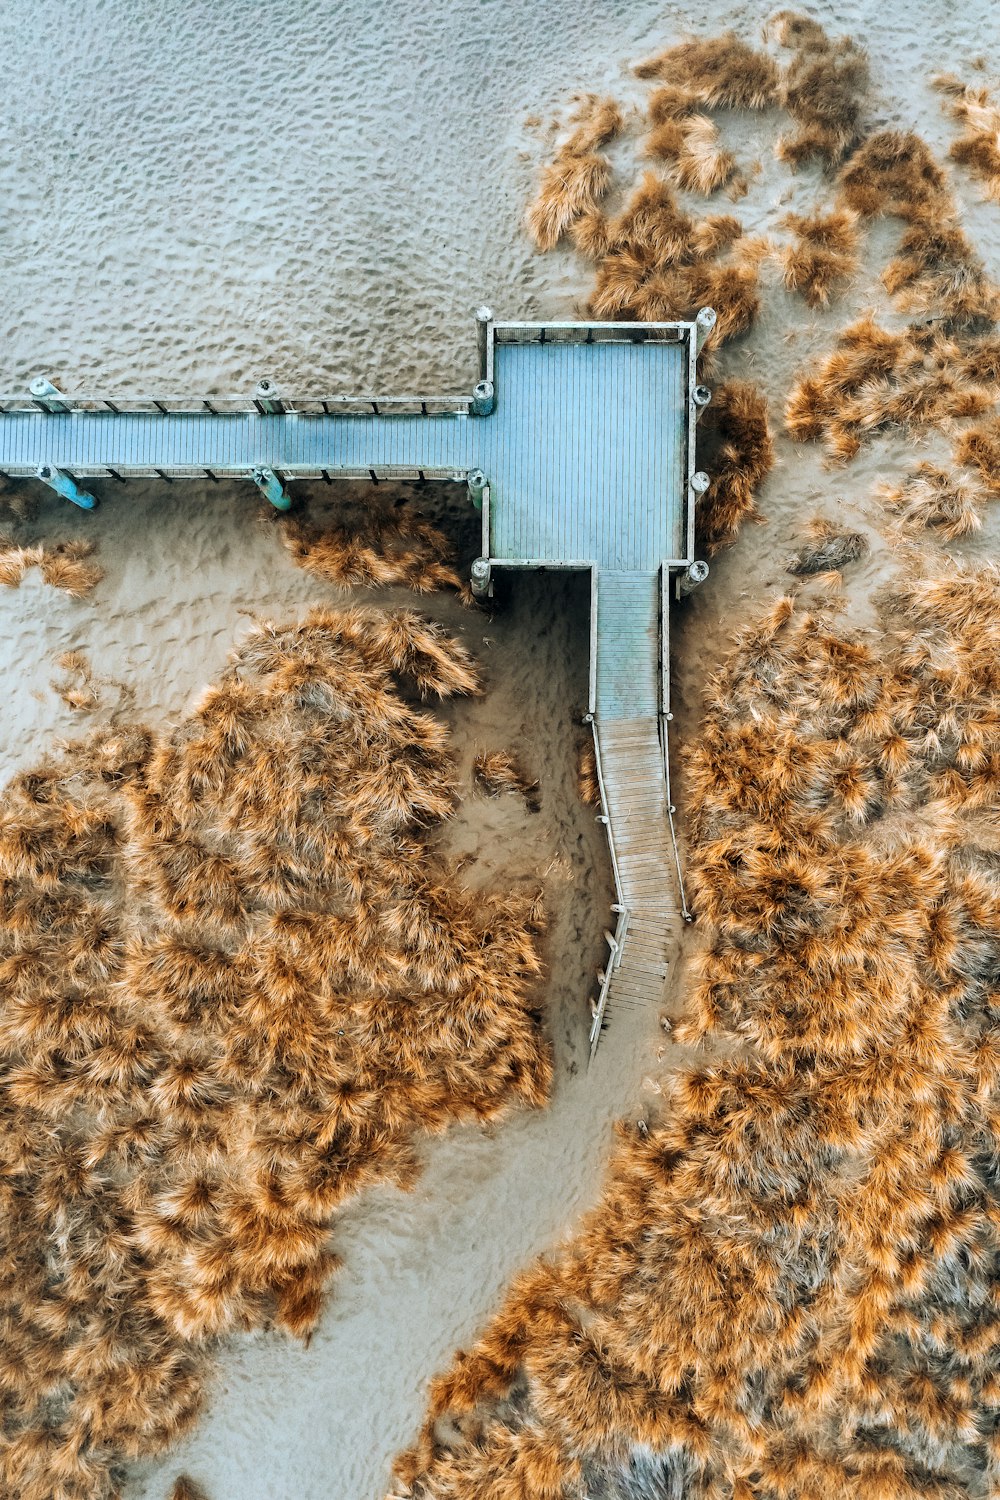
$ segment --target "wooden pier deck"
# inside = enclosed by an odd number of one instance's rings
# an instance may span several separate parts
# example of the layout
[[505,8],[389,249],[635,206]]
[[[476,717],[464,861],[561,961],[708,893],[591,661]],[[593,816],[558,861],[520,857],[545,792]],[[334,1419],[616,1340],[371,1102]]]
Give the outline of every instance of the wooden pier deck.
[[697,384],[696,358],[716,318],[707,308],[691,323],[500,323],[482,308],[477,314],[479,379],[469,397],[286,397],[262,380],[251,398],[73,397],[39,377],[26,395],[0,396],[0,476],[36,476],[66,498],[88,509],[96,502],[80,483],[89,478],[248,478],[281,510],[291,504],[285,485],[307,478],[437,478],[462,482],[482,513],[482,556],[472,565],[473,588],[481,597],[491,592],[495,568],[566,568],[589,570],[592,581],[591,656],[588,700],[616,887],[609,961],[602,975],[590,1042],[595,1046],[609,1003],[656,1004],[662,999],[670,923],[684,908],[669,796],[666,736],[669,721],[668,606],[672,583],[701,581],[705,566],[694,562],[694,507],[708,480],[695,467],[695,420],[710,393]]
[[593,725],[603,800],[617,887],[618,929],[600,990],[590,1038],[594,1051],[608,1010],[618,1004],[653,1007],[661,1003],[667,974],[667,945],[672,926],[683,910],[665,770],[664,745],[669,704],[665,702],[667,633],[661,572],[600,572],[596,575],[596,662]]

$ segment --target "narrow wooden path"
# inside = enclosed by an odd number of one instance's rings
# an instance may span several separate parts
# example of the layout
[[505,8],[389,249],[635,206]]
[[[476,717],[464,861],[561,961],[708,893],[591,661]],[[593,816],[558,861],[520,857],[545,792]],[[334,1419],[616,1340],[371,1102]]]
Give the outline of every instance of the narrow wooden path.
[[618,1005],[655,1007],[661,1003],[668,971],[667,946],[673,924],[682,913],[662,743],[667,705],[663,703],[667,638],[659,573],[599,572],[597,577],[596,682],[594,727],[603,799],[616,878],[618,918],[617,931],[609,935],[611,955],[603,980],[591,1035],[592,1054],[608,1009]]

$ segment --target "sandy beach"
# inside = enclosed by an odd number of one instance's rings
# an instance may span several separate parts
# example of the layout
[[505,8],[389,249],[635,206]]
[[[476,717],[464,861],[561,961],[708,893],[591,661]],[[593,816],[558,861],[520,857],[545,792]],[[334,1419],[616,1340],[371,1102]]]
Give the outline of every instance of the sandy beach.
[[[622,3],[451,0],[440,8],[276,0],[137,0],[11,0],[0,16],[10,86],[0,120],[1,390],[18,391],[41,372],[70,392],[246,393],[264,373],[302,394],[465,392],[475,376],[474,306],[484,301],[509,318],[576,316],[589,289],[588,269],[566,249],[541,257],[522,232],[523,209],[551,145],[550,116],[577,89],[611,93],[626,105],[643,97],[629,64],[680,36],[736,26],[752,40],[770,12],[761,6]],[[653,1078],[680,1057],[653,1012],[617,1011],[588,1069],[589,1004],[612,886],[602,828],[576,795],[576,755],[586,688],[587,592],[582,578],[530,575],[515,579],[506,606],[491,616],[465,610],[448,594],[416,602],[466,644],[486,672],[486,695],[437,710],[449,725],[467,793],[437,839],[448,860],[471,856],[463,881],[543,884],[550,916],[541,995],[556,1054],[553,1104],[486,1131],[464,1126],[421,1146],[425,1169],[411,1193],[381,1187],[352,1202],[337,1222],[332,1244],[343,1260],[318,1331],[306,1348],[275,1332],[228,1339],[220,1350],[210,1406],[193,1435],[157,1462],[137,1465],[124,1478],[125,1500],[158,1500],[183,1468],[216,1500],[376,1500],[386,1489],[390,1461],[420,1424],[428,1378],[476,1336],[518,1268],[568,1234],[598,1195],[615,1119],[645,1110]],[[26,483],[33,513],[13,526],[19,541],[95,538],[104,579],[80,601],[46,588],[37,572],[0,594],[5,710],[0,723],[0,780],[36,763],[53,743],[109,718],[172,725],[258,616],[286,621],[343,595],[295,568],[251,485],[97,483],[100,511],[87,516]],[[713,561],[709,582],[677,611],[671,631],[678,746],[697,734],[702,691],[733,630],[759,602],[786,589],[785,566],[801,517],[824,513],[867,533],[874,548],[847,580],[855,619],[893,562],[866,502],[874,482],[912,456],[912,437],[879,437],[844,472],[778,433],[778,464],[757,499],[766,521]],[[812,8],[831,33],[851,35],[872,53],[871,123],[918,130],[942,156],[953,133],[927,80],[942,65],[963,75],[998,39],[992,6],[853,2]],[[723,372],[759,382],[777,410],[795,374],[829,344],[855,306],[877,305],[893,327],[902,323],[875,281],[894,231],[876,223],[855,289],[827,311],[812,312],[767,274],[756,330],[724,353]],[[732,144],[761,171],[735,213],[755,232],[823,192],[818,167],[791,174],[772,158],[775,119],[762,114]],[[541,785],[541,813],[474,794],[470,766],[477,750],[513,746]],[[463,570],[479,549],[463,490],[400,490],[453,538]],[[100,703],[91,715],[71,712],[50,686],[59,652],[84,650],[99,679]],[[971,239],[1000,277],[1000,219],[959,172],[953,182]],[[665,1010],[684,1010],[683,952],[695,939],[678,929]],[[314,514],[337,515],[341,489],[303,483],[294,493]],[[993,516],[962,555],[993,556],[1000,527]],[[411,594],[386,589],[369,602],[413,605]],[[636,151],[637,131],[612,150],[620,164]],[[919,457],[944,455],[948,441],[931,435]]]

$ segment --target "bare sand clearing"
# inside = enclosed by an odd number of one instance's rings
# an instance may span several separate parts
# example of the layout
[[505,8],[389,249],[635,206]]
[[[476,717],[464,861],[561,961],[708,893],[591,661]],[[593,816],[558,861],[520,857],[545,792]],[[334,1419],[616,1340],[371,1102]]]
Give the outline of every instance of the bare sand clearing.
[[[16,2],[0,15],[10,88],[0,129],[4,308],[0,386],[18,387],[39,371],[81,390],[247,390],[263,372],[306,390],[465,388],[472,376],[472,306],[487,297],[503,315],[572,315],[590,278],[571,252],[535,256],[519,225],[549,134],[525,120],[548,112],[575,87],[641,97],[624,66],[692,28],[704,34],[734,23],[749,37],[768,13],[764,8],[616,6],[453,3],[440,9],[354,4],[61,4]],[[557,1074],[551,1110],[518,1116],[491,1135],[461,1128],[426,1148],[426,1171],[410,1195],[380,1188],[347,1211],[334,1242],[345,1263],[309,1349],[268,1333],[231,1342],[223,1353],[211,1410],[181,1449],[129,1478],[125,1493],[153,1500],[183,1466],[218,1500],[367,1500],[383,1491],[390,1457],[418,1427],[425,1379],[482,1326],[515,1269],[567,1230],[596,1197],[613,1119],[635,1106],[661,1038],[655,1015],[617,1013],[592,1070],[585,1071],[586,997],[599,956],[609,883],[600,831],[575,798],[572,716],[584,697],[586,598],[572,579],[518,579],[508,608],[489,621],[439,597],[428,606],[483,662],[490,686],[484,699],[448,707],[470,795],[441,836],[456,854],[476,853],[468,879],[544,874],[553,923],[544,941]],[[102,510],[92,518],[39,497],[39,513],[18,538],[98,536],[105,577],[91,598],[76,601],[45,587],[34,570],[17,590],[0,590],[0,628],[7,643],[0,750],[5,777],[83,723],[48,686],[60,651],[83,649],[102,678],[104,707],[166,725],[219,669],[250,612],[289,618],[335,593],[292,567],[248,486],[101,486]],[[875,535],[864,499],[878,475],[898,471],[913,443],[896,437],[873,443],[844,471],[825,470],[820,449],[779,440],[779,465],[758,500],[769,526],[749,528],[675,620],[675,707],[682,736],[696,732],[701,687],[733,627],[757,599],[780,592],[798,518],[821,510]],[[926,80],[943,65],[963,75],[996,26],[989,5],[866,3],[815,8],[827,28],[867,43],[873,56],[872,122],[920,130],[941,156],[953,132]],[[827,349],[857,298],[815,313],[771,284],[755,334],[726,354],[725,372],[760,380],[775,399],[802,366]],[[729,146],[763,171],[736,213],[757,229],[785,210],[810,211],[821,193],[817,168],[792,176],[771,157],[776,118],[744,119]],[[541,781],[542,812],[472,795],[471,767],[476,750],[514,746]],[[972,240],[999,274],[997,219],[970,178],[954,174]],[[887,564],[878,547],[849,577],[858,613]],[[897,232],[875,224],[861,284],[867,290]],[[468,523],[447,491],[426,496],[433,509],[447,503],[464,561],[474,550]],[[995,518],[966,552],[994,550]],[[932,459],[947,449],[936,437],[919,454]]]

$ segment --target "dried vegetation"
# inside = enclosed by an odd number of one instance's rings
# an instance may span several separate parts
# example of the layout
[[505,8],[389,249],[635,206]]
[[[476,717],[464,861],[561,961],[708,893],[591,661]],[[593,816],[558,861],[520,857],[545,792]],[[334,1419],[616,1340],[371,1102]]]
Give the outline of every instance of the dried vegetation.
[[99,565],[85,561],[96,551],[95,543],[86,539],[59,543],[49,548],[41,544],[26,547],[17,545],[6,535],[0,538],[0,585],[18,587],[29,568],[38,566],[46,583],[77,598],[90,594],[104,575]]
[[818,212],[808,215],[788,214],[781,223],[797,237],[782,253],[783,280],[787,289],[800,293],[810,307],[828,306],[832,292],[856,272],[859,264],[857,254],[859,239],[857,215],[848,209],[840,208],[827,213]]
[[279,518],[282,540],[293,561],[304,570],[344,590],[399,585],[423,594],[446,588],[460,591],[462,584],[453,566],[452,544],[440,530],[396,499],[381,500],[370,499],[345,525],[318,524],[297,517]]
[[919,464],[897,484],[885,484],[878,487],[876,493],[890,511],[898,517],[905,531],[917,534],[929,528],[936,529],[944,540],[953,540],[978,530],[983,526],[985,496],[981,487],[974,484],[959,471],[926,461]]
[[491,751],[477,753],[473,767],[474,781],[487,795],[498,796],[503,793],[511,793],[522,798],[528,811],[535,813],[541,810],[541,802],[539,782],[530,778],[526,773],[517,754],[511,751]]
[[848,530],[822,517],[816,517],[803,528],[803,544],[789,562],[786,571],[795,576],[806,576],[839,571],[849,564],[869,555],[869,544],[863,533]]
[[870,136],[843,167],[838,178],[840,210],[868,219],[885,215],[899,218],[905,224],[898,247],[881,278],[900,310],[930,315],[900,331],[885,330],[870,314],[843,331],[833,352],[792,391],[786,411],[787,428],[798,439],[823,439],[832,460],[851,458],[870,435],[891,428],[918,430],[978,417],[995,406],[1000,350],[994,324],[1000,313],[1000,294],[964,231],[944,173],[923,140],[913,132],[883,131]]
[[593,736],[588,736],[579,747],[577,762],[577,779],[578,795],[585,806],[597,808],[601,805],[600,786],[597,767],[596,751]]
[[736,652],[711,685],[707,718],[688,759],[696,905],[707,938],[690,1014],[677,1037],[708,1046],[711,1059],[676,1074],[660,1123],[625,1128],[601,1205],[568,1247],[523,1274],[479,1343],[433,1384],[429,1417],[416,1446],[399,1460],[394,1495],[423,1500],[675,1495],[766,1500],[833,1495],[950,1499],[992,1493],[1000,1478],[995,1270],[1000,1254],[1000,1049],[996,1026],[1000,844],[995,798],[1000,738],[995,706],[1000,625],[1000,570],[908,577],[883,599],[879,630],[868,635],[835,628],[835,614],[783,601],[742,632]]
[[718,386],[699,423],[699,460],[711,479],[710,487],[698,502],[695,519],[698,545],[711,556],[734,540],[744,520],[761,520],[755,502],[755,493],[773,467],[775,458],[766,401],[757,387],[746,381],[731,380]]
[[782,11],[770,22],[780,44],[794,51],[782,80],[780,101],[795,121],[796,131],[778,141],[777,155],[794,168],[816,157],[826,165],[840,162],[862,134],[862,109],[868,85],[868,65],[865,53],[849,38],[830,39],[818,21],[794,12]]
[[62,677],[53,680],[50,685],[67,707],[77,711],[88,711],[97,707],[100,701],[99,691],[89,659],[80,650],[61,652],[56,661]]
[[459,644],[411,612],[315,611],[296,626],[257,625],[179,729],[161,739],[134,725],[97,733],[9,785],[0,822],[0,1111],[0,1405],[0,1493],[22,1500],[107,1500],[122,1461],[157,1452],[189,1426],[199,1407],[210,1341],[232,1330],[274,1325],[308,1340],[336,1262],[329,1233],[336,1213],[363,1186],[384,1178],[406,1185],[418,1169],[412,1137],[462,1118],[488,1122],[516,1105],[546,1102],[550,1056],[531,997],[542,921],[537,891],[467,893],[454,884],[425,846],[425,832],[454,808],[457,784],[443,724],[408,700],[476,692],[477,668]]
[[953,160],[970,170],[984,184],[985,197],[1000,203],[1000,107],[988,88],[967,86],[952,74],[941,74],[933,81],[946,97],[946,107],[951,116],[963,127],[963,133],[950,147],[949,154]]
[[599,149],[615,137],[622,128],[623,118],[618,105],[612,100],[590,95],[579,103],[572,120],[572,128],[559,145],[555,158],[543,171],[537,195],[527,211],[526,223],[529,234],[540,250],[552,249],[565,232],[583,215],[595,210],[610,190],[612,182],[611,164]]

